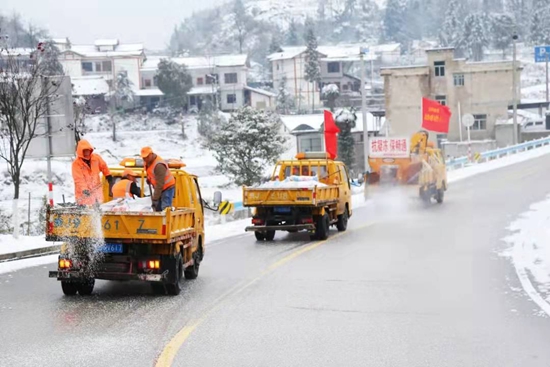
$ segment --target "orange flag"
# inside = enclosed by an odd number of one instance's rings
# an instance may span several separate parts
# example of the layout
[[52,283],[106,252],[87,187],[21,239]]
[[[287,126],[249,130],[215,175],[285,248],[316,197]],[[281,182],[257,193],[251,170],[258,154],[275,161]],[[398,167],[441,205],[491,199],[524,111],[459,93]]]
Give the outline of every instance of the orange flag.
[[324,129],[325,145],[326,151],[329,155],[331,159],[335,159],[337,156],[338,143],[337,142],[337,134],[340,130],[335,123],[332,112],[325,110],[324,113]]

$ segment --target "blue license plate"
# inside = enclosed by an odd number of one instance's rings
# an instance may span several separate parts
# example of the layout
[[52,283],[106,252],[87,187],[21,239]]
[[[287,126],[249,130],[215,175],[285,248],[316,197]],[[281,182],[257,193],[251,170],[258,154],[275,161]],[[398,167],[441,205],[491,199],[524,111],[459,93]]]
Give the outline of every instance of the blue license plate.
[[291,208],[289,207],[275,207],[274,210],[275,213],[289,213],[291,212]]
[[122,244],[118,244],[106,243],[98,248],[98,252],[107,253],[116,253],[120,254],[123,253],[123,246]]

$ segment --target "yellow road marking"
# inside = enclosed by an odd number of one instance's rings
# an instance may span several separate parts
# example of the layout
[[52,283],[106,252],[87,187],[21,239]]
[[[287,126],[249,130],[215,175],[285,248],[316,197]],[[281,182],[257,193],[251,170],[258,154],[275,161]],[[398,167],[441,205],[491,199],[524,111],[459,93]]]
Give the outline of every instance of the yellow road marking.
[[222,305],[224,299],[238,294],[257,282],[270,273],[295,258],[318,247],[327,242],[348,233],[368,227],[375,223],[371,222],[347,232],[341,232],[328,238],[327,240],[320,241],[299,249],[293,252],[272,264],[259,275],[242,286],[235,286],[223,294],[215,300],[212,307],[208,310],[198,319],[191,324],[182,328],[170,341],[163,350],[157,360],[155,367],[164,367],[171,366],[173,361],[181,347],[186,341],[197,327],[201,325],[208,317],[208,316]]

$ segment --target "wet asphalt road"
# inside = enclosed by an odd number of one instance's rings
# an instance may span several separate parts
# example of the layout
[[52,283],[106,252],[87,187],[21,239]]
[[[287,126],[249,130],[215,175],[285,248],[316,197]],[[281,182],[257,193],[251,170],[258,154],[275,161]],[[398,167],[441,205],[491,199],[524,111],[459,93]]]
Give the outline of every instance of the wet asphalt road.
[[[541,315],[535,304],[523,292],[510,261],[497,255],[505,245],[501,240],[507,233],[506,226],[532,203],[543,199],[550,189],[550,156],[469,178],[451,185],[444,204],[425,207],[410,192],[377,199],[355,211],[346,232],[319,244],[312,243],[303,235],[278,234],[274,243],[257,243],[250,234],[209,245],[198,280],[187,281],[180,297],[153,297],[147,284],[98,282],[93,297],[63,297],[58,281],[46,277],[55,264],[0,275],[0,366],[153,366],[158,358],[170,355],[175,366],[550,366],[550,318]],[[172,339],[185,326],[193,329]]]

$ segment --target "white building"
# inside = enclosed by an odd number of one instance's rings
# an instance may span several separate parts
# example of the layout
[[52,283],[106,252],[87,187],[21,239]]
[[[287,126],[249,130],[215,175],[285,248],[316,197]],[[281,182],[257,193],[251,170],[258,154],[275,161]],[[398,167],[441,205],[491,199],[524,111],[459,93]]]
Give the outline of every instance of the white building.
[[[193,79],[193,87],[189,93],[189,109],[199,110],[204,99],[212,99],[214,95],[218,95],[222,110],[227,111],[234,110],[245,105],[260,109],[273,109],[275,105],[275,94],[260,89],[252,88],[247,85],[247,78],[249,67],[248,55],[242,54],[238,55],[224,55],[208,57],[196,57],[170,58],[177,63],[186,66]],[[153,57],[146,60],[141,69],[141,81],[142,89],[137,93],[148,105],[159,101],[163,94],[158,88],[156,77],[160,60],[169,57]]]
[[[112,39],[98,40],[92,45],[73,45],[68,38],[63,39],[54,39],[54,44],[58,47],[61,52],[59,59],[65,71],[66,75],[70,76],[72,80],[79,80],[83,90],[87,90],[94,89],[84,87],[87,77],[102,77],[111,88],[111,83],[117,74],[122,71],[127,73],[129,79],[133,85],[135,90],[141,89],[141,80],[140,71],[145,59],[144,48],[142,44],[121,44],[118,39]],[[97,84],[97,78],[89,78],[91,84]]]

